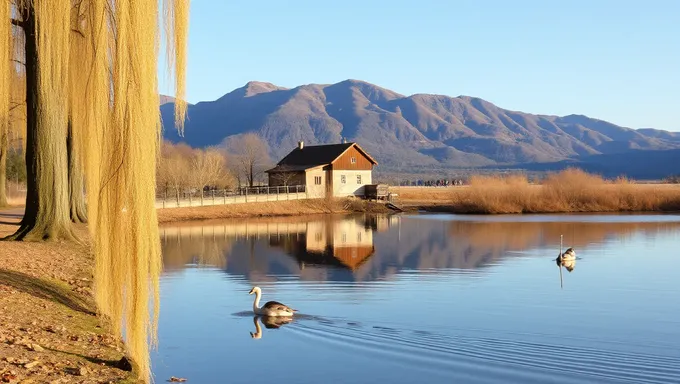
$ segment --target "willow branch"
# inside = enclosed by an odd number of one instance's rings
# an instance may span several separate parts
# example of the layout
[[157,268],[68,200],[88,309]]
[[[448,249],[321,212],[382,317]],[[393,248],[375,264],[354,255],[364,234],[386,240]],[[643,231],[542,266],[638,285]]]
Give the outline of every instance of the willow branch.
[[76,33],[80,35],[81,37],[85,38],[85,36],[83,32],[78,29],[71,29],[71,31]]
[[11,24],[18,27],[23,28],[25,27],[24,21],[12,18],[11,20]]

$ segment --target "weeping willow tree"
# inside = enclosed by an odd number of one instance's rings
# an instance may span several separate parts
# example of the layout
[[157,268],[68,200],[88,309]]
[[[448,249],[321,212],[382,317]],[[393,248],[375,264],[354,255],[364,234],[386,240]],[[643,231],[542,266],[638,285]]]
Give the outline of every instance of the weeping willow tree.
[[6,170],[7,156],[9,148],[10,105],[10,97],[11,87],[10,83],[12,63],[11,61],[12,41],[12,27],[9,21],[11,14],[11,8],[9,4],[0,6],[0,18],[7,21],[4,23],[0,23],[0,207],[7,206]]
[[[161,270],[160,247],[155,207],[156,165],[160,142],[159,98],[157,88],[157,65],[161,31],[165,31],[169,65],[175,78],[176,122],[181,132],[185,116],[184,88],[189,0],[164,0],[162,16],[157,0],[13,0],[3,14],[21,33],[8,33],[15,42],[23,39],[23,58],[26,83],[26,142],[27,190],[25,216],[18,231],[9,240],[36,240],[74,238],[70,221],[87,219],[95,255],[95,297],[100,312],[110,318],[115,332],[124,337],[129,354],[139,368],[140,379],[148,380],[150,375],[149,345],[155,343],[159,304],[158,281]],[[87,192],[87,205],[75,198],[82,195],[83,187]],[[0,103],[7,91],[0,84]],[[149,316],[149,301],[154,303],[153,316]]]

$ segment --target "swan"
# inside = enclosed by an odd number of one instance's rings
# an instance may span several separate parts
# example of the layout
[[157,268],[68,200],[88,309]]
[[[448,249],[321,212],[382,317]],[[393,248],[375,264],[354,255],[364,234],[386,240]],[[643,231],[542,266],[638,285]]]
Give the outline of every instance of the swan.
[[254,293],[256,295],[255,299],[253,303],[253,312],[258,315],[277,317],[278,316],[293,316],[294,312],[297,312],[297,310],[291,308],[281,303],[274,301],[270,301],[266,303],[260,308],[259,303],[261,296],[261,289],[258,287],[254,287],[250,290],[249,295]]
[[559,259],[562,261],[572,261],[576,259],[576,255],[574,250],[570,247],[563,253],[559,256]]

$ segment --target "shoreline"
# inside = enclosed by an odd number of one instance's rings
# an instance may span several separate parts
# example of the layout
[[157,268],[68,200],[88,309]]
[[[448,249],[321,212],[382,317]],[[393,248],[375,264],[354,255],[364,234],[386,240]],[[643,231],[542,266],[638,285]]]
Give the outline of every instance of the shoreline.
[[350,199],[341,199],[332,204],[324,200],[286,201],[262,203],[252,203],[198,207],[168,208],[157,210],[159,225],[184,222],[232,219],[247,219],[285,217],[296,217],[308,215],[362,213],[386,214],[409,213],[448,214],[493,216],[497,215],[576,214],[680,214],[680,204],[669,205],[667,209],[582,209],[578,210],[548,209],[529,211],[492,212],[465,204],[458,204],[442,201],[425,201],[409,200],[395,203],[402,211],[397,211],[386,207],[384,203]]

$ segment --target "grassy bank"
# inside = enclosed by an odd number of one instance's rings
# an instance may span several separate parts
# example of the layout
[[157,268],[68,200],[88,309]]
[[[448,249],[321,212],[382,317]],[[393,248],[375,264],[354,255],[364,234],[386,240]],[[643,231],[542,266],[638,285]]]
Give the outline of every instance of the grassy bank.
[[317,214],[363,212],[382,213],[392,212],[384,204],[364,201],[357,199],[311,199],[309,200],[301,200],[236,204],[196,207],[170,208],[158,209],[159,223],[217,219],[288,216],[297,216]]
[[606,180],[598,176],[573,169],[549,175],[540,185],[531,185],[525,177],[516,175],[507,177],[493,176],[477,176],[471,178],[469,186],[448,188],[422,188],[416,189],[402,188],[398,190],[401,203],[432,211],[475,214],[544,213],[605,212],[680,212],[680,186],[671,184],[636,184],[626,179]]
[[[127,371],[119,368],[117,364],[123,356],[123,344],[108,332],[108,328],[101,317],[96,317],[92,289],[94,259],[87,244],[78,244],[67,242],[39,243],[11,242],[0,242],[0,382],[17,383],[62,383],[101,382],[134,383],[134,377]],[[2,219],[0,226],[0,238],[10,234],[18,228],[8,219]],[[76,228],[80,237],[87,240],[87,229],[81,225]]]

